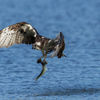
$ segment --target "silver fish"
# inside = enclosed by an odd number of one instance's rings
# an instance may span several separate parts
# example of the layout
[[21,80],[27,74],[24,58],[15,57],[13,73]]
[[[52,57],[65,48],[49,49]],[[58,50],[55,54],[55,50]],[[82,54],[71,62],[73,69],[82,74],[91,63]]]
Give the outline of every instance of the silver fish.
[[37,79],[43,75],[44,75],[45,71],[46,73],[47,68],[45,64],[43,65],[42,66],[42,70],[38,77],[34,79],[36,80],[35,81],[36,83]]

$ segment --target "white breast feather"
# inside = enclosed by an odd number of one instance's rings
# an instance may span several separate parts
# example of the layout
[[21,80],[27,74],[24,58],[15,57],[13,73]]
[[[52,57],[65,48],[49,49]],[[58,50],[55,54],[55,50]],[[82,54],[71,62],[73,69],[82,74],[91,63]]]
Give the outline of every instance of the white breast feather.
[[42,44],[40,42],[36,42],[36,45],[40,46]]

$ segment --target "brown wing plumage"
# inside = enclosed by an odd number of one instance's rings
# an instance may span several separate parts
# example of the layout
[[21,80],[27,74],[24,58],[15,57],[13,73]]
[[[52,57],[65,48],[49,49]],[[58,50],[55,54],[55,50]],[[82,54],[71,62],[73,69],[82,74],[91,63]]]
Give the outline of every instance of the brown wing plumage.
[[6,47],[10,47],[15,44],[22,44],[20,43],[29,44],[33,44],[33,48],[36,49],[43,51],[46,51],[46,53],[51,53],[49,52],[55,51],[51,56],[51,57],[56,56],[59,58],[63,57],[61,56],[66,56],[63,53],[63,52],[65,48],[64,36],[62,32],[59,33],[55,39],[50,39],[42,36],[38,34],[38,33],[35,28],[34,28],[29,24],[25,22],[19,22],[21,23],[17,23],[5,28],[0,31],[0,48],[4,47],[8,48]]
[[57,52],[59,52],[57,54],[58,58],[60,58],[65,55],[62,53],[65,48],[64,36],[63,35],[61,31],[60,33],[60,38],[59,42],[60,40],[59,47],[59,48]]
[[54,41],[55,44],[54,48],[55,52],[51,55],[51,57],[56,56],[59,58],[61,58],[63,56],[67,57],[63,54],[63,52],[65,48],[64,36],[62,32],[60,32],[57,36]]
[[6,47],[6,48],[11,46],[15,44],[19,44],[23,43],[27,44],[31,44],[35,43],[36,37],[39,35],[35,28],[34,28],[29,24],[25,22],[19,22],[21,23],[17,23],[8,27],[7,27],[0,31],[0,49],[2,47]]

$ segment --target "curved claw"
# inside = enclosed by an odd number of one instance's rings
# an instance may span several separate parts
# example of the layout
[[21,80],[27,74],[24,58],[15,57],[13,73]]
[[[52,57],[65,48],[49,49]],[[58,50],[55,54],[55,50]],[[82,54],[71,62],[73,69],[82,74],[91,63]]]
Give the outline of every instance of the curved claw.
[[47,64],[47,63],[44,59],[41,63],[43,66]]
[[39,59],[38,58],[37,63],[42,63],[41,59]]

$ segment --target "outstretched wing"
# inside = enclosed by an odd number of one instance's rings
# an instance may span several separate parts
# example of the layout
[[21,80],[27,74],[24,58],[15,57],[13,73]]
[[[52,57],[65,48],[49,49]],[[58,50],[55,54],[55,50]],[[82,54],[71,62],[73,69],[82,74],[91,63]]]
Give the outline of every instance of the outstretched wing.
[[63,56],[67,57],[63,54],[63,51],[65,48],[64,36],[62,32],[60,32],[55,39],[55,42],[56,46],[54,47],[55,51],[51,56],[51,57],[55,56],[59,56],[57,57],[60,58]]
[[29,24],[25,22],[19,22],[21,23],[17,23],[8,27],[3,29],[3,30],[0,31],[0,49],[2,47],[6,47],[6,48],[11,46],[15,44],[19,44],[23,43],[27,44],[31,44],[35,43],[36,37],[39,35],[35,28],[34,28]]

